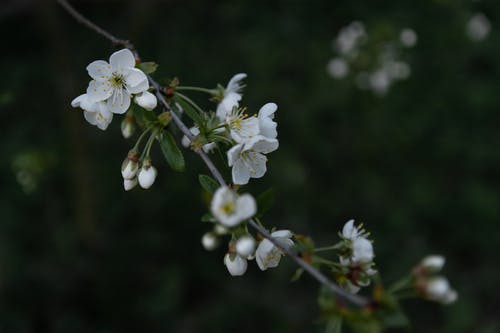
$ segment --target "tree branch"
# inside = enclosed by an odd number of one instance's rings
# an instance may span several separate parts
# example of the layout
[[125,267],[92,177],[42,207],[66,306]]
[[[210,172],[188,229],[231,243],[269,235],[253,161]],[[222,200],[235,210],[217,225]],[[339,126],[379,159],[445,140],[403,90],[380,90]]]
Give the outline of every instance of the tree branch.
[[[282,245],[278,240],[271,236],[269,232],[257,224],[254,219],[249,219],[249,225],[289,257],[298,265],[318,281],[330,289],[333,293],[355,305],[362,306],[368,305],[369,301],[364,297],[357,295],[351,294],[327,278],[324,274],[304,260],[290,249]],[[80,23],[112,42],[113,44],[122,46],[129,49],[138,57],[138,53],[134,46],[130,41],[117,38],[88,19],[80,13],[65,0],[57,0],[66,11]],[[148,80],[156,92],[156,96],[162,105],[164,109],[170,113],[174,122],[185,136],[192,140],[193,136],[189,129],[175,112],[173,112],[162,93],[159,85],[152,77],[148,75]],[[227,185],[227,184],[220,172],[207,154],[201,149],[195,151],[204,162],[214,177],[222,187]]]

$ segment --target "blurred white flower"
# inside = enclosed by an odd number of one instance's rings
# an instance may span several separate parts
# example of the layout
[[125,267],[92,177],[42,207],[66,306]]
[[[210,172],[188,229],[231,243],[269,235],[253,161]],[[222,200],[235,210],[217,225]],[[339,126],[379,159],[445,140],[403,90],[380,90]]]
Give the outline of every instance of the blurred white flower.
[[381,95],[385,95],[388,91],[391,84],[391,78],[389,74],[386,70],[382,68],[377,70],[370,75],[369,80],[370,86],[371,88],[376,94]]
[[268,138],[273,139],[277,138],[277,124],[274,120],[274,114],[278,107],[275,103],[267,103],[261,107],[258,114],[259,130],[260,135],[262,135]]
[[330,60],[327,66],[327,70],[330,75],[334,78],[337,79],[341,79],[347,76],[349,72],[349,66],[345,60],[341,58],[335,58]]
[[358,21],[353,21],[348,25],[342,28],[339,33],[335,41],[335,45],[338,52],[343,55],[350,57],[354,57],[357,56],[357,49],[361,41],[366,35],[365,29],[363,23]]
[[388,72],[391,78],[398,80],[402,80],[406,79],[410,76],[411,72],[410,66],[406,63],[401,61],[392,61],[387,64],[388,70]]
[[244,274],[246,272],[247,268],[247,260],[244,258],[237,254],[233,254],[227,253],[224,258],[224,263],[226,266],[229,272],[232,276],[240,276]]
[[109,63],[102,60],[98,60],[93,62],[87,66],[87,70],[92,79],[87,89],[87,94],[90,100],[94,102],[106,101],[108,111],[119,114],[123,114],[129,108],[130,104],[131,95],[143,93],[150,87],[146,75],[140,70],[135,67],[135,59],[131,51],[127,49],[123,49],[114,53],[110,56]]
[[228,162],[229,166],[232,167],[232,177],[233,183],[241,185],[247,184],[250,178],[259,178],[263,176],[267,170],[266,166],[267,158],[264,154],[269,153],[277,149],[279,145],[278,140],[274,139],[270,139],[260,135],[258,135],[253,137],[245,143],[240,143],[234,146],[227,152]]
[[211,211],[214,217],[223,225],[229,227],[233,227],[250,218],[256,213],[257,209],[255,199],[249,194],[245,194],[239,195],[228,187],[226,186],[221,187],[215,192],[211,202]]
[[202,240],[201,241],[202,245],[207,251],[211,251],[218,247],[219,241],[218,237],[213,233],[211,232],[207,232],[202,236]]
[[441,276],[429,278],[426,282],[424,289],[425,296],[430,300],[438,302],[445,304],[449,304],[454,302],[457,300],[458,296],[457,292],[452,289],[447,279]]
[[439,255],[431,255],[426,257],[421,261],[420,266],[421,267],[427,271],[433,273],[440,271],[443,267],[445,263],[445,259],[443,256]]
[[252,256],[255,250],[255,243],[256,245],[255,239],[251,236],[247,235],[247,236],[240,237],[236,242],[236,251],[241,257],[246,258]]
[[140,186],[144,189],[149,189],[153,184],[155,180],[157,175],[157,171],[155,167],[151,165],[144,165],[141,169],[138,174],[138,181]]
[[471,17],[467,23],[466,28],[466,33],[469,38],[474,41],[482,41],[487,38],[491,30],[491,25],[489,19],[485,15],[481,13],[477,13]]
[[416,45],[418,38],[417,34],[413,29],[409,28],[406,28],[401,31],[400,36],[400,40],[403,45],[407,47],[412,47]]
[[222,121],[224,121],[228,113],[232,111],[234,107],[239,108],[239,102],[242,97],[241,91],[245,85],[240,82],[248,76],[244,73],[240,73],[233,76],[224,90],[223,95],[217,107],[216,112],[217,117]]
[[[267,239],[263,239],[259,244],[255,253],[255,257],[258,265],[260,269],[264,271],[268,268],[272,268],[277,267],[283,254],[283,252],[278,248],[270,241]],[[279,242],[283,247],[287,248],[291,248],[294,244],[293,240],[291,239],[293,235],[291,231],[287,230],[280,230],[272,233],[271,232],[271,236]]]

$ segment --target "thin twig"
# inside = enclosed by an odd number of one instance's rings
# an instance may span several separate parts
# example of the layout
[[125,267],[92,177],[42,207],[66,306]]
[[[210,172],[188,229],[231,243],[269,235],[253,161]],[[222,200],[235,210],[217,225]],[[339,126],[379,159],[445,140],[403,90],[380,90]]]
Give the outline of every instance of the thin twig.
[[[357,295],[351,294],[327,278],[324,274],[304,260],[290,249],[283,245],[253,219],[249,219],[249,225],[294,261],[302,268],[323,285],[327,286],[331,291],[347,301],[359,306],[364,306],[368,305],[368,299]],[[129,49],[138,57],[138,53],[134,46],[130,41],[117,38],[88,19],[80,13],[65,0],[57,0],[65,10],[79,22],[112,42],[113,44],[122,46]],[[162,105],[164,109],[170,113],[174,122],[185,136],[192,140],[193,135],[177,114],[173,111],[161,92],[161,87],[152,77],[148,75],[148,79],[150,83],[156,91],[156,96]],[[209,170],[221,186],[226,186],[227,184],[220,172],[207,154],[201,149],[195,151],[201,158],[207,166]]]

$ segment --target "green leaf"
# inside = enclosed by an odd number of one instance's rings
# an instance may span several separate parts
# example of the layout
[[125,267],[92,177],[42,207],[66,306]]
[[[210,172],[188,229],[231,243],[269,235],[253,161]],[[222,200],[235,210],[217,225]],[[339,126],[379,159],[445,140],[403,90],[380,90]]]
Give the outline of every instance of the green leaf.
[[177,97],[175,97],[175,101],[180,104],[185,113],[187,114],[189,118],[194,121],[196,125],[200,127],[204,127],[204,123],[203,123],[201,115],[188,103],[182,99]]
[[184,171],[185,163],[183,155],[181,151],[176,144],[174,139],[170,133],[166,131],[163,131],[160,138],[160,143],[161,149],[168,163],[173,170],[178,171]]
[[275,199],[275,192],[273,188],[270,188],[259,195],[256,200],[257,202],[258,211],[257,213],[257,217],[261,217],[266,213],[267,213],[274,203]]
[[209,213],[205,213],[201,218],[202,223],[203,222],[207,222],[214,223],[216,222],[216,219],[212,216],[213,215]]
[[143,109],[136,105],[134,105],[130,107],[132,108],[134,117],[137,123],[140,127],[144,128],[148,127],[149,124],[157,122],[157,118],[154,112]]
[[146,74],[150,74],[154,73],[157,69],[158,68],[158,64],[154,62],[143,62],[139,64],[136,66]]
[[206,190],[208,193],[213,194],[220,186],[217,181],[212,178],[211,177],[206,175],[200,174],[199,177],[199,181],[202,188]]

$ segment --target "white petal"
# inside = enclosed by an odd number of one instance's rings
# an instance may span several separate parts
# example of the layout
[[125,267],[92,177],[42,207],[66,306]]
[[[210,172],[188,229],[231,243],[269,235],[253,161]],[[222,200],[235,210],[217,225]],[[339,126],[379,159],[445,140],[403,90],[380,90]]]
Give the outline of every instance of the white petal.
[[246,166],[241,160],[237,160],[233,166],[232,169],[232,179],[234,184],[243,185],[247,184],[250,178],[250,172]]
[[277,238],[290,238],[294,235],[293,234],[290,230],[279,230],[272,233],[271,234],[272,237]]
[[260,134],[266,137],[273,139],[277,137],[277,123],[272,120],[274,114],[277,109],[277,105],[274,103],[266,103],[260,110],[258,116],[259,122]]
[[93,112],[84,111],[84,116],[85,120],[91,124],[92,125],[96,125],[97,123],[96,119],[97,113]]
[[131,51],[127,49],[123,49],[113,53],[110,57],[109,61],[111,65],[113,70],[116,70],[135,67],[135,58]]
[[252,178],[260,178],[265,174],[267,170],[266,166],[267,158],[262,154],[253,152],[249,152],[245,155],[250,157],[245,161],[247,161],[246,166],[250,174],[251,179]]
[[129,191],[134,188],[137,184],[138,183],[137,178],[132,178],[134,179],[124,179],[124,183],[123,183],[125,191]]
[[126,70],[124,74],[125,76],[125,81],[126,87],[130,94],[136,94],[145,91],[149,88],[149,83],[147,78],[145,74],[140,70],[135,68],[131,68]]
[[103,102],[98,102],[100,103],[96,103],[98,108],[98,110],[96,113],[96,126],[102,130],[106,130],[108,126],[111,122],[113,117],[113,115],[108,109],[105,103]]
[[352,247],[353,253],[352,258],[353,262],[360,263],[369,263],[373,260],[373,256],[374,256],[372,243],[367,239],[363,237],[358,237],[352,241]]
[[82,94],[74,99],[71,103],[72,107],[79,107],[85,111],[90,112],[96,112],[96,103],[95,103],[90,100],[89,99],[87,94]]
[[96,102],[103,101],[107,99],[113,94],[113,90],[110,83],[107,81],[104,82],[92,80],[89,84],[89,85],[87,89],[87,94],[90,102]]
[[240,276],[244,274],[246,272],[247,268],[247,260],[236,254],[233,259],[234,260],[231,260],[231,256],[229,253],[225,255],[224,259],[224,263],[226,266],[229,272],[232,276]]
[[228,166],[232,166],[239,160],[241,152],[244,146],[243,144],[238,144],[234,146],[227,152],[228,164]]
[[358,230],[354,225],[354,221],[355,220],[351,219],[344,225],[342,232],[342,234],[344,238],[352,240],[358,236]]
[[121,94],[119,90],[115,90],[112,95],[107,101],[107,105],[110,112],[118,114],[122,114],[126,112],[128,109],[130,105],[130,100],[131,100],[130,96],[127,92],[126,90],[121,90]]
[[151,93],[147,91],[145,91],[140,94],[135,96],[134,101],[140,106],[145,109],[150,111],[157,107],[157,100],[156,96]]
[[249,194],[243,194],[237,199],[236,204],[236,210],[238,215],[241,220],[245,220],[250,218],[257,212],[255,199]]
[[89,76],[93,79],[97,81],[108,81],[110,78],[112,74],[111,66],[105,61],[101,60],[97,60],[88,65],[86,69],[87,69]]
[[231,127],[231,136],[236,142],[240,143],[246,141],[255,136],[259,134],[259,122],[257,118],[252,116],[248,118],[241,121],[239,127],[240,128]]
[[279,147],[279,143],[278,140],[264,137],[264,136],[259,135],[250,139],[245,145],[245,150],[254,150],[254,151],[266,154],[271,152],[275,150]]
[[231,92],[236,92],[240,90],[241,88],[240,81],[246,78],[248,74],[244,73],[238,73],[232,77],[228,83],[227,88],[226,86],[226,91]]

